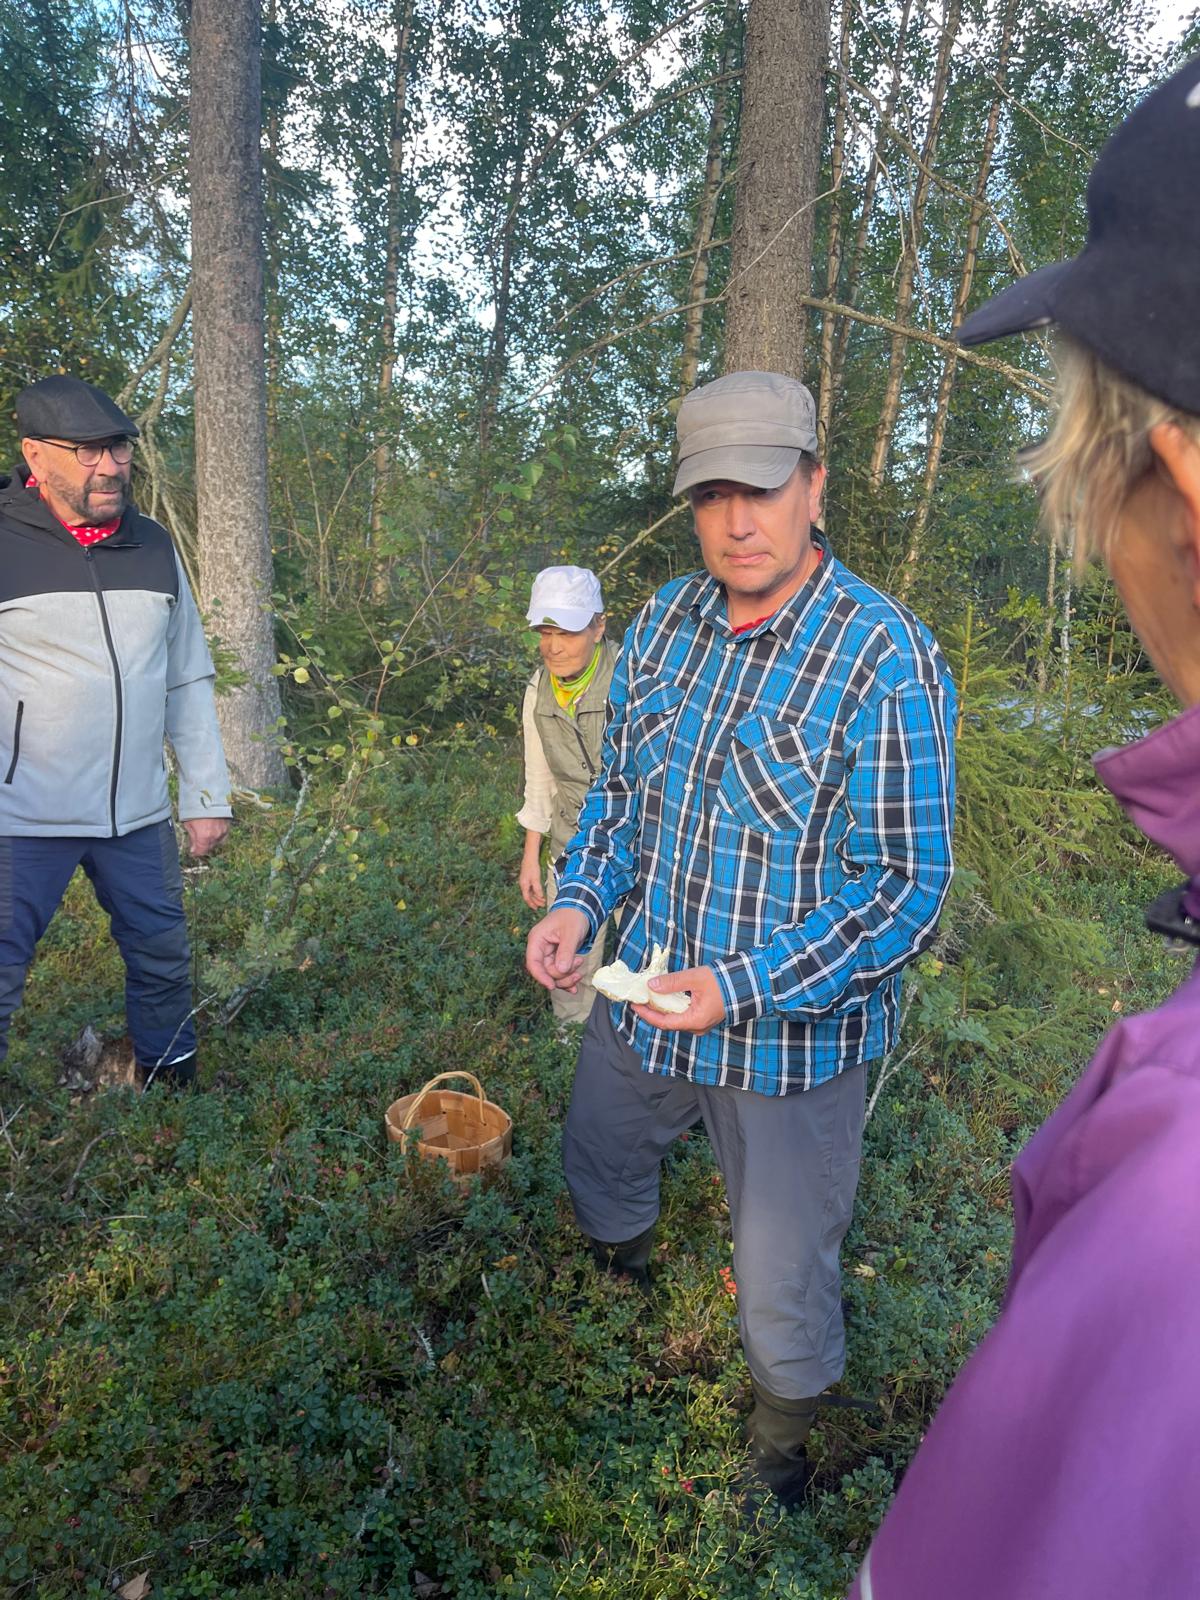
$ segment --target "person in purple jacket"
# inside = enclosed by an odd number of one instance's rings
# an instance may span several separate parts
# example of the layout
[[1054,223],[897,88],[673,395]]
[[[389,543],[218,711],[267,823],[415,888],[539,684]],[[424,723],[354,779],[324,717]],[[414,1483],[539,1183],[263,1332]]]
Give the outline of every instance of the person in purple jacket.
[[[1022,1152],[1014,1168],[1015,1248],[1006,1300],[996,1325],[969,1360],[928,1430],[850,1593],[857,1600],[1193,1600],[1200,1595],[1200,967],[1163,1006],[1117,1025],[1075,1088]],[[1060,330],[1054,430],[1028,457],[1052,532],[1073,523],[1077,544],[1104,560],[1153,666],[1186,710],[1139,742],[1096,758],[1098,775],[1144,834],[1171,854],[1188,879],[1150,907],[1150,927],[1200,947],[1200,56],[1142,101],[1101,152],[1088,185],[1089,234],[1081,255],[1026,277],[966,320],[957,336],[970,345],[1052,323]]]

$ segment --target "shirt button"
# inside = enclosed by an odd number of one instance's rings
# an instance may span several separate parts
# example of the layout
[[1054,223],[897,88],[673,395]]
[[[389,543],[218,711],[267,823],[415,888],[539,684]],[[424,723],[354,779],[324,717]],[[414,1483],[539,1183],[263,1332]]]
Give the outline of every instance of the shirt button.
[[711,720],[711,711],[705,710],[702,714],[701,720],[704,724]]

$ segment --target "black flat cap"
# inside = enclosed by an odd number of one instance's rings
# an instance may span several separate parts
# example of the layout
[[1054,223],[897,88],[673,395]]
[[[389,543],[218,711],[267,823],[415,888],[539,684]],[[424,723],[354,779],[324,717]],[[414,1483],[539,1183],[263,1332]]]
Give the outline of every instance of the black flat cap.
[[55,375],[38,381],[22,390],[16,398],[18,429],[21,437],[40,436],[54,437],[80,443],[122,435],[133,438],[138,436],[139,430],[133,421],[99,388],[71,376]]
[[960,342],[969,346],[1054,323],[1124,377],[1180,410],[1200,415],[1200,57],[1195,58],[1138,104],[1100,152],[1087,184],[1088,234],[1084,249],[1073,259],[1036,270],[967,317],[956,333]]

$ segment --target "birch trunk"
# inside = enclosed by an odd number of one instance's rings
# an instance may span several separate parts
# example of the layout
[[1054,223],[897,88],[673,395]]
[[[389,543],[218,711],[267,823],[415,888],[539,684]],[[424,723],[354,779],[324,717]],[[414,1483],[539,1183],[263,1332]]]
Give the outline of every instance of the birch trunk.
[[[719,81],[714,87],[714,98],[709,130],[705,172],[694,238],[695,256],[688,284],[686,320],[681,363],[680,394],[685,395],[695,385],[699,364],[704,322],[704,302],[709,276],[709,254],[724,172],[723,142],[727,116],[728,84]],[[729,0],[725,12],[720,77],[724,79],[731,70],[735,50],[739,7],[738,0]]]
[[[831,200],[826,278],[826,299],[836,299],[842,263],[842,184],[844,169],[847,104],[847,79],[849,72],[849,47],[852,0],[843,0],[839,33],[839,70],[831,161]],[[830,313],[822,315],[817,418],[818,451],[822,456],[826,456],[833,403],[832,374],[836,321]]]
[[[382,352],[377,391],[377,402],[382,432],[375,451],[370,516],[370,546],[375,550],[382,532],[383,515],[391,480],[393,457],[388,436],[392,430],[387,413],[392,392],[396,357],[396,329],[402,225],[402,190],[406,101],[409,70],[409,46],[413,8],[412,0],[397,0],[394,17],[396,38],[387,198],[387,227],[381,335]],[[387,573],[383,566],[376,566],[374,588],[377,600],[387,597]]]
[[[843,299],[848,306],[856,306],[859,276],[867,240],[879,178],[884,169],[883,159],[888,125],[894,115],[902,83],[904,55],[908,36],[913,0],[905,0],[900,20],[889,88],[866,177],[858,222],[848,264]],[[829,397],[826,419],[826,452],[833,430],[833,420],[841,387],[851,322],[844,317],[836,326],[828,389]]]
[[[930,173],[936,154],[941,120],[949,78],[951,54],[959,26],[961,0],[946,0],[931,98],[929,118],[921,151],[921,163],[916,175],[907,233],[902,248],[895,320],[902,324],[909,320],[913,300],[924,214],[931,183]],[[873,492],[882,489],[893,436],[899,413],[907,339],[902,335],[895,335],[891,343],[888,376],[868,472],[868,483]]]
[[507,339],[512,276],[519,198],[523,190],[530,132],[528,117],[523,106],[519,114],[519,130],[512,183],[505,199],[505,219],[500,241],[500,260],[494,275],[494,293],[495,316],[484,368],[484,384],[479,423],[479,441],[481,464],[481,478],[486,475],[485,458],[491,441],[507,362]]
[[[951,334],[962,324],[971,294],[986,203],[986,193],[996,141],[1017,10],[1019,0],[1009,0],[1003,18],[996,79],[997,88],[989,109],[972,205],[969,216],[962,268],[951,320]],[[945,438],[950,400],[957,369],[957,354],[952,348],[944,355],[920,496],[912,521],[907,552],[896,590],[902,599],[909,595],[920,559]]]

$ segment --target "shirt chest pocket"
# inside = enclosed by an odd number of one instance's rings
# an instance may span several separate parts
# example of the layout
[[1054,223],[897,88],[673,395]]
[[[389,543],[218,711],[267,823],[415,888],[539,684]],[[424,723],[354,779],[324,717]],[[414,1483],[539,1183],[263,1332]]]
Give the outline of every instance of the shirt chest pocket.
[[679,707],[683,699],[683,691],[674,685],[649,675],[636,675],[630,682],[626,713],[629,739],[633,762],[639,777],[644,780],[660,770],[664,764]]
[[816,813],[824,813],[844,781],[843,758],[834,750],[830,724],[807,721],[803,724],[753,714],[737,724],[727,755],[718,793],[720,804],[742,824],[757,831],[807,831]]

